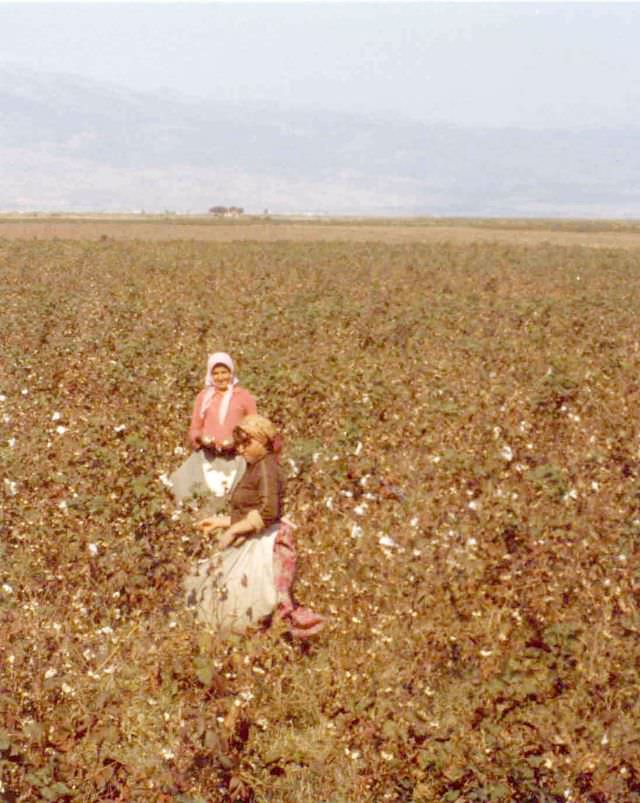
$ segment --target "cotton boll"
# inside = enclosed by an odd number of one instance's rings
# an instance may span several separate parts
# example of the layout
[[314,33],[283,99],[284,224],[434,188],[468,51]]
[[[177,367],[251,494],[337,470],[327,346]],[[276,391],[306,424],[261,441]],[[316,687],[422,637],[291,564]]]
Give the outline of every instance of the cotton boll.
[[354,539],[358,539],[362,537],[363,533],[363,528],[356,524],[352,524],[350,535]]
[[500,454],[501,458],[507,462],[511,462],[513,459],[513,452],[510,446],[506,445],[501,449]]

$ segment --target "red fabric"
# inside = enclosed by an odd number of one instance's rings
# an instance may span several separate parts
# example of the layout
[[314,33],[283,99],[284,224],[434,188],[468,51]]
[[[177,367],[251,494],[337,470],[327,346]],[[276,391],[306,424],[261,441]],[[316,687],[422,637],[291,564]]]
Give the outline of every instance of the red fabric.
[[297,556],[291,528],[286,522],[282,522],[274,543],[274,574],[278,600],[277,612],[288,624],[291,634],[300,638],[308,637],[317,633],[324,627],[325,618],[307,608],[298,605],[293,598],[292,589],[294,581],[297,562]]
[[196,438],[208,437],[214,440],[218,446],[226,442],[230,444],[233,440],[233,430],[245,416],[257,413],[255,398],[245,388],[235,386],[226,418],[222,426],[218,421],[218,411],[224,393],[219,391],[215,393],[203,418],[200,413],[203,396],[207,393],[208,387],[201,391],[196,398],[193,411],[191,425],[189,431],[189,438],[192,448],[197,448]]

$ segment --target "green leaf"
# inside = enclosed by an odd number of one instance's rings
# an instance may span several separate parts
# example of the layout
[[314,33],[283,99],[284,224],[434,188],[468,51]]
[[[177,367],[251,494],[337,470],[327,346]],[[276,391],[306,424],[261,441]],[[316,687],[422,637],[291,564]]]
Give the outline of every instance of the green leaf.
[[63,783],[57,782],[52,785],[41,789],[40,792],[43,797],[48,800],[53,801],[57,800],[61,797],[67,796],[72,794],[71,790]]
[[204,656],[200,656],[194,660],[194,665],[196,676],[203,685],[207,687],[211,685],[215,673],[215,669],[212,663]]

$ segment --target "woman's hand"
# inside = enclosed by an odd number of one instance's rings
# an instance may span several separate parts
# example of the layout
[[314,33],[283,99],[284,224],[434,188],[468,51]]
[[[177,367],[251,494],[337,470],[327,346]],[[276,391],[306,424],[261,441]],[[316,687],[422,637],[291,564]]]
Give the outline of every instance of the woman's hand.
[[221,549],[225,549],[239,540],[242,542],[248,537],[263,528],[261,518],[259,522],[261,526],[258,526],[254,515],[255,511],[251,511],[246,517],[231,524],[230,517],[212,517],[220,519],[226,518],[227,522],[225,532],[218,536],[218,543]]
[[228,516],[220,515],[215,515],[200,520],[195,524],[196,528],[206,533],[216,529],[225,529],[230,527],[230,520]]
[[237,534],[233,527],[230,527],[217,538],[219,548],[223,550],[231,546],[234,542],[236,540]]

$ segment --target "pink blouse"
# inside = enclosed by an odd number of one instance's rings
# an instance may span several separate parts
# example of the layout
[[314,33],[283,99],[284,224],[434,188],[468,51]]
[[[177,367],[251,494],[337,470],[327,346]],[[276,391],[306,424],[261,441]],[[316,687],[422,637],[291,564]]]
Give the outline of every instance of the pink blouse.
[[253,396],[244,388],[235,385],[224,424],[220,424],[218,420],[219,407],[224,394],[218,390],[214,395],[203,418],[200,413],[203,397],[208,389],[203,389],[196,397],[189,434],[189,440],[193,449],[198,446],[196,439],[206,437],[214,440],[217,445],[230,444],[233,439],[233,430],[245,416],[257,413],[256,401]]

